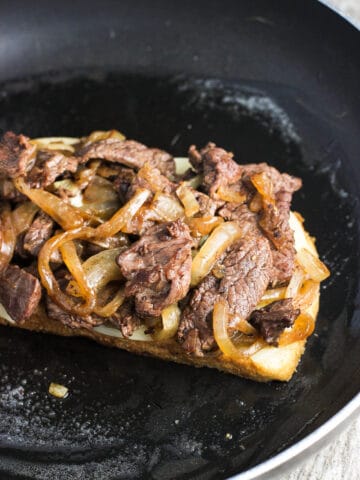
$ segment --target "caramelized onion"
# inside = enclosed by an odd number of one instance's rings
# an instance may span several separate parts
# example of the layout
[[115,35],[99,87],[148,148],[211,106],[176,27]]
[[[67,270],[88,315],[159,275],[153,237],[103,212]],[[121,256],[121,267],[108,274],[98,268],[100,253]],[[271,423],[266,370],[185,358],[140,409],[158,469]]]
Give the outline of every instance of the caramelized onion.
[[76,315],[85,316],[91,313],[95,305],[95,297],[91,295],[85,297],[85,302],[81,304],[77,303],[74,299],[63,293],[50,267],[50,263],[52,254],[67,242],[77,239],[89,240],[95,236],[95,230],[89,227],[80,228],[60,233],[54,236],[47,241],[40,251],[38,259],[38,267],[41,281],[51,299],[61,308],[68,312]]
[[243,203],[247,200],[247,195],[244,193],[240,191],[235,190],[235,188],[231,188],[228,186],[221,185],[216,192],[219,199],[227,202],[238,203]]
[[271,303],[282,299],[285,298],[286,294],[286,287],[281,287],[279,288],[269,289],[265,291],[265,292],[260,301],[256,307],[256,309],[258,309],[262,308]]
[[288,285],[286,289],[285,297],[288,298],[296,298],[303,283],[305,278],[305,273],[301,267],[300,266],[296,266],[294,270],[293,274]]
[[82,226],[85,219],[89,219],[90,216],[62,200],[55,195],[48,192],[46,190],[29,188],[24,181],[23,178],[17,178],[14,182],[19,191],[26,196],[35,204],[46,213],[65,230],[70,230]]
[[224,220],[222,217],[212,216],[206,216],[204,217],[187,218],[186,221],[190,229],[191,233],[194,237],[201,237],[209,234],[218,226],[224,222]]
[[113,236],[126,227],[131,221],[134,216],[140,208],[151,196],[151,192],[146,189],[138,189],[131,199],[122,207],[114,214],[112,218],[103,224],[97,227],[97,237],[106,237]]
[[[97,293],[111,281],[119,280],[122,278],[120,270],[116,263],[116,259],[120,252],[124,250],[124,247],[120,247],[102,251],[90,257],[82,264],[82,268],[87,279],[89,286]],[[72,295],[77,296],[81,293],[76,282],[70,281],[67,288],[68,293]]]
[[59,150],[63,151],[67,151],[73,153],[75,150],[74,146],[80,143],[79,138],[71,137],[45,137],[41,138],[37,138],[30,141],[34,144],[40,149]]
[[94,309],[94,312],[98,315],[106,318],[112,316],[118,309],[121,306],[125,299],[124,289],[119,289],[115,294],[113,297],[109,302],[102,306],[97,302],[97,304]]
[[196,214],[200,210],[200,206],[197,200],[193,190],[188,186],[181,184],[176,191],[178,197],[182,203],[184,207],[186,216],[191,217]]
[[264,342],[260,340],[253,342],[250,346],[246,344],[237,346],[234,345],[229,336],[228,329],[228,322],[229,318],[228,311],[225,301],[221,300],[215,304],[213,314],[213,326],[215,341],[224,355],[230,357],[234,362],[241,360],[246,356],[252,355],[261,349],[265,346]]
[[72,240],[62,244],[59,248],[64,262],[69,271],[73,277],[76,283],[79,290],[80,296],[87,298],[94,296],[94,291],[85,273],[79,257],[77,253],[75,244]]
[[270,204],[275,205],[275,198],[273,189],[273,185],[271,180],[265,172],[261,172],[251,176],[250,179],[256,189],[262,197],[264,202]]
[[1,237],[0,246],[0,274],[4,271],[10,262],[12,258],[14,252],[16,241],[16,233],[13,225],[12,218],[12,214],[9,207],[6,203],[2,209],[0,216],[0,233]]
[[321,260],[306,248],[300,248],[296,256],[299,263],[310,277],[313,281],[320,282],[326,279],[330,274],[329,270],[327,268]]
[[125,140],[125,136],[117,130],[113,129],[114,130],[104,131],[96,131],[92,132],[89,136],[82,139],[83,144],[86,145],[102,140],[107,140],[105,139],[113,138],[121,140]]
[[301,312],[305,312],[309,308],[312,306],[317,299],[319,294],[319,289],[320,283],[310,280],[305,281],[298,294],[294,299],[294,305],[298,308],[300,308]]
[[150,209],[154,211],[155,215],[159,220],[164,222],[176,220],[184,216],[184,210],[178,201],[174,196],[161,193],[156,193],[152,203]]
[[162,329],[155,332],[152,336],[154,340],[159,341],[164,341],[169,339],[173,337],[176,333],[180,322],[180,318],[181,312],[177,305],[178,304],[173,304],[163,309],[161,313],[162,321]]
[[286,329],[280,336],[278,342],[278,346],[283,346],[288,345],[297,341],[305,340],[313,333],[315,326],[315,322],[314,318],[310,315],[306,313],[301,313],[295,321],[294,325],[290,329]]
[[39,210],[39,207],[30,201],[25,201],[18,206],[12,213],[12,220],[16,235],[22,233],[28,229],[31,225],[36,214]]
[[224,222],[214,229],[213,231],[194,258],[192,263],[191,276],[191,285],[195,286],[210,272],[216,261],[219,257],[228,247],[242,236],[243,232],[240,226],[235,222]]

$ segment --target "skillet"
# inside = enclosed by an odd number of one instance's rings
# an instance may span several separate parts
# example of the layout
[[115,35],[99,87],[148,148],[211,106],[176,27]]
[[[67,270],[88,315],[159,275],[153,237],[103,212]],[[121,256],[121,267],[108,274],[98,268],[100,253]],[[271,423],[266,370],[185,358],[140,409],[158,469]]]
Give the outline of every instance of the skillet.
[[[320,254],[334,273],[324,286],[316,333],[310,340],[297,373],[289,383],[259,384],[205,369],[198,370],[103,348],[84,339],[65,339],[0,328],[0,478],[147,478],[158,479],[267,478],[275,476],[329,439],[360,410],[359,221],[360,85],[360,34],[355,28],[319,2],[307,0],[180,1],[96,1],[52,2],[1,1],[0,11],[0,132],[10,129],[33,136],[60,135],[81,135],[95,129],[119,128],[129,137],[183,156],[189,144],[212,140],[234,152],[240,163],[265,161],[303,178],[305,184],[294,205],[305,215],[307,228],[316,236]],[[66,384],[72,393],[62,402],[46,394],[50,381]]]

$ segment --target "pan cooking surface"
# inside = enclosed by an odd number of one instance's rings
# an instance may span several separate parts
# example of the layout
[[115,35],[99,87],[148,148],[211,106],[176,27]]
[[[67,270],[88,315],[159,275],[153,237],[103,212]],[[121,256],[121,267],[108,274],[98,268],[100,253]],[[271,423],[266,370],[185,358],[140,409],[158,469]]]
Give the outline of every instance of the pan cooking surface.
[[[311,337],[297,373],[289,383],[259,384],[215,371],[181,366],[105,348],[84,339],[68,339],[29,333],[2,327],[0,331],[0,469],[14,475],[29,475],[33,478],[107,478],[200,479],[223,478],[256,465],[295,443],[329,418],[359,391],[360,319],[355,307],[358,276],[358,239],[359,213],[355,200],[357,185],[347,161],[348,157],[335,123],[302,92],[275,83],[245,82],[225,82],[214,79],[108,74],[93,70],[28,78],[23,81],[2,84],[0,90],[0,130],[12,129],[33,136],[62,135],[79,136],[96,129],[117,128],[130,138],[167,149],[175,155],[185,155],[189,145],[194,142],[199,146],[210,140],[232,151],[239,162],[266,162],[304,179],[304,187],[295,197],[294,207],[304,215],[307,229],[316,237],[320,255],[332,271],[332,277],[323,285],[320,313],[315,334]],[[64,400],[55,399],[47,393],[50,381],[69,387],[70,395]]]

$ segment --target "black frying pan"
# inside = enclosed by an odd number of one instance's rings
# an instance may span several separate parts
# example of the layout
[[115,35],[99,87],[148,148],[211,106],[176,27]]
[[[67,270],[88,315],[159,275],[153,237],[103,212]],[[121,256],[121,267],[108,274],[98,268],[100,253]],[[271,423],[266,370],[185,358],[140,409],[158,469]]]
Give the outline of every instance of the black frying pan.
[[[131,137],[183,156],[192,141],[200,145],[211,139],[235,153],[240,162],[266,161],[303,178],[305,188],[296,196],[295,207],[305,214],[307,228],[317,237],[319,252],[334,273],[322,290],[322,304],[315,335],[311,338],[297,373],[290,383],[259,384],[209,370],[180,366],[104,348],[84,339],[63,339],[0,328],[0,478],[87,478],[217,479],[239,474],[238,479],[267,478],[314,448],[354,414],[360,405],[360,354],[359,279],[360,32],[317,1],[259,0],[225,1],[89,1],[2,1],[0,7],[0,130],[12,129],[33,136],[60,135],[82,135],[94,129],[118,128]],[[62,402],[46,394],[50,380],[68,385],[72,394]]]

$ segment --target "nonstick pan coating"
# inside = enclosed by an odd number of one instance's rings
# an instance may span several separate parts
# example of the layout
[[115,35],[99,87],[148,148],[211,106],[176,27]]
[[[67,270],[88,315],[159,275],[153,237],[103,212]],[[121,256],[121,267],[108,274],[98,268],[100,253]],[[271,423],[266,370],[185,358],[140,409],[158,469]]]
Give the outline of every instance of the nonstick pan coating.
[[[296,455],[312,446],[297,442],[319,431],[318,440],[335,427],[357,409],[360,403],[359,229],[360,81],[359,31],[316,1],[272,1],[266,0],[174,2],[161,1],[83,2],[2,2],[0,8],[0,132],[10,129],[33,136],[60,135],[81,135],[95,129],[117,128],[132,138],[167,149],[176,155],[185,155],[189,144],[212,140],[232,151],[240,162],[265,161],[303,178],[304,186],[293,202],[306,218],[306,226],[317,239],[318,250],[333,272],[324,286],[316,334],[311,338],[297,373],[289,383],[259,384],[209,370],[170,364],[102,347],[83,339],[67,339],[0,328],[0,478],[88,478],[217,479],[239,474],[239,478],[254,478],[250,470],[298,443]],[[47,389],[52,380],[70,387],[70,397],[61,401],[48,396]]]

